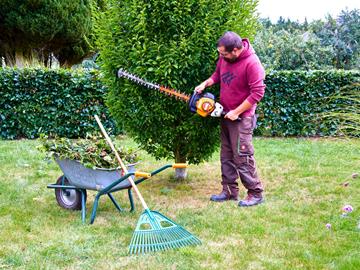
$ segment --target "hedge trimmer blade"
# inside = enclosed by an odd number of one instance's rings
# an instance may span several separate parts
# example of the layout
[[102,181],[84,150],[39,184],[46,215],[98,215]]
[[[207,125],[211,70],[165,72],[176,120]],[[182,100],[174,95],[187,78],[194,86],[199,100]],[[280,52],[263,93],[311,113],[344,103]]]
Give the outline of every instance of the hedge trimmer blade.
[[184,101],[187,102],[189,101],[191,96],[184,93],[179,92],[179,91],[155,84],[147,81],[122,69],[118,69],[118,77],[126,78],[126,79],[130,80],[139,85],[145,86],[146,87],[150,89],[155,89],[170,96],[172,96],[176,98]]

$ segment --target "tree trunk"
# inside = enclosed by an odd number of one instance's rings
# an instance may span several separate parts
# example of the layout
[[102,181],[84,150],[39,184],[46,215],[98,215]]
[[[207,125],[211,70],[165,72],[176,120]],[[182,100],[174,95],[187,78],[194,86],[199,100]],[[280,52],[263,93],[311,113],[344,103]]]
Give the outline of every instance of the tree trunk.
[[16,50],[15,53],[15,65],[20,68],[23,68],[26,62],[26,57],[25,59],[23,51]]
[[44,66],[44,62],[41,60],[36,51],[31,50],[33,49],[25,50],[24,50],[16,48],[13,52],[9,52],[6,61],[8,65],[13,67],[15,66],[20,68],[32,66]]
[[[175,171],[175,179],[178,181],[182,181],[186,179],[187,175],[187,169],[185,168],[176,168]],[[179,150],[177,148],[177,151],[175,153],[175,162],[178,163],[186,163],[186,157],[181,155]]]

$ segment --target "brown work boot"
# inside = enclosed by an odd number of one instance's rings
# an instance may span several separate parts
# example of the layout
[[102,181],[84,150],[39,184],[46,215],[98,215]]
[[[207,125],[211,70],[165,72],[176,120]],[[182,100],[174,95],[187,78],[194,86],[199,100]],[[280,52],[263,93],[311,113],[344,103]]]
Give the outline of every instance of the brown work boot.
[[238,206],[243,207],[247,207],[252,206],[263,203],[264,201],[264,199],[262,195],[261,194],[259,195],[248,194],[245,200],[241,200],[238,204]]
[[236,201],[238,200],[238,196],[236,195],[232,195],[227,193],[223,191],[223,192],[219,193],[221,194],[215,195],[211,195],[210,199],[211,201],[220,202],[231,200],[235,200]]

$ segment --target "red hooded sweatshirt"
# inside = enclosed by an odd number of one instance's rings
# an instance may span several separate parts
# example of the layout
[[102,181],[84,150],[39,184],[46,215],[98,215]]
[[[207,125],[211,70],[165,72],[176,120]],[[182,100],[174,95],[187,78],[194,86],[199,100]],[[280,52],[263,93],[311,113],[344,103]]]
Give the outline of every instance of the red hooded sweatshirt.
[[242,117],[251,116],[255,114],[256,105],[262,98],[264,94],[266,85],[264,84],[265,72],[263,67],[253,48],[252,48],[248,39],[242,39],[244,49],[239,56],[234,62],[230,63],[224,60],[221,55],[218,61],[215,72],[211,76],[215,84],[220,83],[220,102],[223,106],[225,112],[235,109],[244,101],[246,100],[253,105],[250,109],[241,114]]

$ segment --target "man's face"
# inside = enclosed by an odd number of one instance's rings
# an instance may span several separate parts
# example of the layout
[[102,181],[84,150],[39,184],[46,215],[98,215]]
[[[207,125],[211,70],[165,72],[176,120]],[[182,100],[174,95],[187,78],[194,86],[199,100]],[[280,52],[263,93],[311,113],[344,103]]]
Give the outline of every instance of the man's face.
[[237,59],[238,55],[237,53],[238,49],[236,48],[233,49],[233,51],[229,52],[226,51],[224,46],[221,46],[217,48],[217,49],[219,53],[224,59],[226,61],[231,63],[235,61]]

